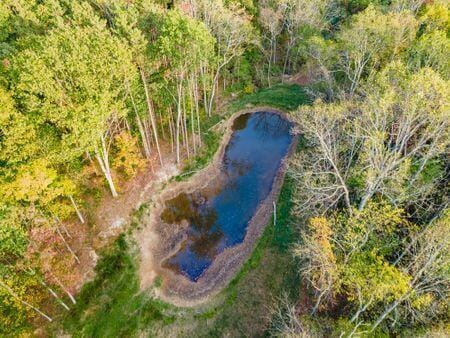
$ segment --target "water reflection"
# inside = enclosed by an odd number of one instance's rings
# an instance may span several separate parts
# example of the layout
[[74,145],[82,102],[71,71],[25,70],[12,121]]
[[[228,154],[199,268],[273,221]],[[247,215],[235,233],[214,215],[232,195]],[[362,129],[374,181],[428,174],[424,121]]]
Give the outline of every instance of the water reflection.
[[163,263],[163,266],[183,274],[195,282],[209,266],[217,255],[226,248],[238,244],[244,240],[247,226],[261,201],[265,199],[268,195],[281,162],[286,154],[292,139],[290,133],[291,123],[276,114],[263,112],[242,115],[235,119],[233,126],[233,134],[225,150],[222,169],[222,177],[205,188],[190,194],[182,193],[173,199],[166,201],[166,207],[161,216],[162,221],[168,224],[179,224],[186,221],[189,225],[186,231],[186,240],[182,243],[179,251]]

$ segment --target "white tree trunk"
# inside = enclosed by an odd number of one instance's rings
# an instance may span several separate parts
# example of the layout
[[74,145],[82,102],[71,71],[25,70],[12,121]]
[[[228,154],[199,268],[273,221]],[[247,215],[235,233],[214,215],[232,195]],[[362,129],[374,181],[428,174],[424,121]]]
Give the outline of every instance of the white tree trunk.
[[139,68],[142,81],[143,82],[146,99],[147,106],[151,124],[152,126],[153,135],[154,137],[161,166],[163,166],[163,162],[160,148],[159,143],[157,129],[154,113],[152,104],[150,98],[146,81],[145,75],[142,69],[143,68]]
[[78,257],[70,246],[65,239],[60,230],[57,224],[55,224],[55,228],[60,238],[61,238],[67,249],[72,255],[78,264],[80,264],[80,261]]
[[64,302],[57,294],[54,290],[49,287],[44,281],[40,281],[40,284],[46,288],[50,293],[58,302],[59,303],[68,311],[70,311],[70,308]]
[[85,222],[85,221],[82,214],[81,213],[74,200],[72,196],[73,195],[69,195],[69,198],[73,206],[80,221],[80,222],[84,224]]
[[178,84],[177,93],[178,91],[177,110],[176,130],[176,152],[177,164],[180,164],[180,129],[182,113],[181,104],[181,97],[180,99],[181,93],[181,84]]
[[36,307],[27,302],[22,299],[5,283],[1,280],[0,281],[0,286],[4,288],[12,297],[16,299],[24,305],[30,308],[36,312],[50,322],[51,322],[54,320]]
[[113,197],[117,197],[118,195],[113,181],[109,163],[109,158],[108,153],[105,142],[104,136],[102,134],[101,138],[101,142],[102,148],[101,157],[97,149],[95,151],[95,156],[104,175],[107,181],[111,191]]

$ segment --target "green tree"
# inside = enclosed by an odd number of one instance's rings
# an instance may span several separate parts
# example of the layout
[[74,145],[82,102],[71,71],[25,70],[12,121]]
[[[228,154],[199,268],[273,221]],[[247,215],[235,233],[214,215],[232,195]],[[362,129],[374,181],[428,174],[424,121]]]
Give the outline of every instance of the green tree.
[[127,50],[126,45],[108,31],[106,23],[99,19],[88,4],[75,2],[72,6],[72,16],[69,23],[62,23],[37,42],[37,46],[20,52],[15,63],[15,67],[19,75],[15,90],[17,98],[33,122],[40,136],[40,148],[53,163],[64,163],[72,160],[87,152],[94,152],[109,184],[113,195],[117,195],[112,179],[108,155],[108,139],[112,135],[111,125],[123,115],[123,83],[132,69],[131,53]]
[[339,54],[341,55],[339,65],[339,69],[345,76],[349,84],[348,92],[352,95],[359,88],[362,78],[379,69],[389,62],[402,51],[409,47],[415,36],[418,24],[417,21],[411,13],[405,12],[384,14],[373,6],[369,6],[366,10],[352,17],[349,26],[344,28],[337,36],[340,46]]
[[28,160],[32,159],[39,149],[36,138],[36,132],[32,123],[22,114],[18,112],[11,96],[6,90],[0,87],[0,164],[1,162],[0,172],[7,176],[14,172],[15,167],[19,164],[23,163]]
[[[162,14],[157,14],[155,17],[156,26],[160,28],[154,43],[153,58],[162,61],[160,71],[164,74],[162,78],[165,87],[172,88],[174,92],[172,95],[174,103],[176,107],[175,131],[177,163],[180,163],[180,152],[181,148],[180,141],[181,133],[183,133],[183,138],[189,156],[189,147],[187,133],[186,101],[187,97],[186,89],[192,88],[192,82],[197,83],[196,79],[201,71],[201,67],[208,64],[211,59],[214,45],[214,39],[206,28],[204,24],[197,21],[175,10]],[[191,115],[191,124],[195,123],[193,116]],[[189,54],[189,58],[185,57]]]

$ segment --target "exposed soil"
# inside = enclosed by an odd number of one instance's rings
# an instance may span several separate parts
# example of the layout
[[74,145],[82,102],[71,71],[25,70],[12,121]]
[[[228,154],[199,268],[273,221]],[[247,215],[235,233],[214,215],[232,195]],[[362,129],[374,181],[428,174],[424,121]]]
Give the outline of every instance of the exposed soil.
[[179,170],[176,165],[176,161],[175,154],[170,153],[169,149],[163,149],[163,166],[161,167],[156,152],[152,160],[153,168],[148,167],[131,180],[125,183],[121,188],[121,193],[117,198],[113,198],[111,194],[107,194],[102,200],[95,213],[95,217],[94,222],[100,230],[99,235],[100,238],[107,238],[114,234],[120,233],[123,227],[127,223],[132,212],[142,204],[150,201],[155,192],[160,188],[161,184],[177,174]]
[[193,306],[205,302],[220,291],[238,271],[253,250],[267,223],[272,213],[273,203],[278,195],[283,181],[288,158],[295,149],[297,138],[294,139],[284,160],[283,160],[268,196],[260,205],[254,216],[249,223],[244,241],[237,245],[226,249],[217,256],[211,265],[195,283],[185,277],[161,266],[161,262],[178,250],[184,235],[184,230],[187,224],[169,225],[165,224],[161,221],[160,216],[165,207],[165,201],[172,198],[183,192],[188,193],[205,187],[220,174],[220,168],[225,150],[233,132],[232,127],[235,118],[243,114],[260,111],[272,112],[283,115],[286,119],[289,119],[285,113],[269,107],[257,107],[235,113],[227,122],[222,142],[210,165],[197,173],[185,182],[174,182],[159,194],[153,198],[154,204],[142,224],[143,229],[134,234],[141,250],[140,261],[140,271],[141,289],[147,289],[152,285],[156,276],[161,276],[163,285],[155,290],[156,294],[163,300],[179,306]]
[[[160,166],[156,152],[153,158],[148,161],[152,163],[152,167],[149,165],[139,172],[135,177],[120,185],[120,195],[114,199],[109,192],[105,190],[97,208],[89,213],[92,217],[82,225],[77,219],[64,223],[67,233],[63,232],[68,243],[76,254],[80,262],[73,262],[71,278],[67,280],[66,285],[73,293],[79,291],[84,283],[94,277],[94,270],[98,257],[97,252],[113,241],[124,229],[129,222],[134,210],[138,209],[142,204],[151,201],[152,197],[157,191],[161,190],[163,185],[169,178],[179,173],[175,162],[175,157],[167,147],[163,147],[163,155],[164,165]],[[86,215],[86,211],[81,211]]]

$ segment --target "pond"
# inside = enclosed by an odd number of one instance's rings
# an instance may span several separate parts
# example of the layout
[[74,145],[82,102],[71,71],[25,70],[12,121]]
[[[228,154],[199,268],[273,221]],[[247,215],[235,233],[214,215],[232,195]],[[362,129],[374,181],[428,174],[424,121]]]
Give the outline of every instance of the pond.
[[162,266],[170,269],[187,277],[192,281],[197,281],[205,270],[211,265],[215,257],[225,249],[243,242],[245,237],[248,225],[260,205],[268,196],[283,159],[286,155],[294,137],[290,133],[293,124],[278,114],[266,112],[257,112],[241,115],[233,121],[233,132],[224,153],[221,165],[220,174],[205,187],[191,193],[181,193],[176,197],[165,202],[165,208],[161,215],[162,222],[169,224],[187,224],[186,233],[178,251],[163,262]]

